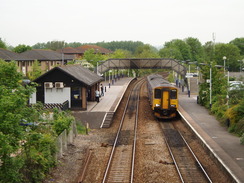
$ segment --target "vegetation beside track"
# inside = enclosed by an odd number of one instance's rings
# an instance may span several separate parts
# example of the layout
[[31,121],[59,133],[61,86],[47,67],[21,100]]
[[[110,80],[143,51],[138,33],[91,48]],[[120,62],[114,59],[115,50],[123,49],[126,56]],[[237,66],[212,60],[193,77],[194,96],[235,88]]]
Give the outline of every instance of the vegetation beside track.
[[57,149],[56,144],[56,138],[64,129],[68,129],[71,123],[75,119],[67,112],[62,112],[58,110],[50,111],[52,110],[44,110],[41,104],[30,106],[27,105],[30,95],[34,90],[34,86],[29,85],[24,86],[21,82],[23,77],[22,77],[21,73],[17,72],[16,64],[14,62],[8,63],[4,61],[0,60],[0,120],[0,182],[6,182],[10,183],[15,182],[41,182],[50,169],[56,165],[56,153]]

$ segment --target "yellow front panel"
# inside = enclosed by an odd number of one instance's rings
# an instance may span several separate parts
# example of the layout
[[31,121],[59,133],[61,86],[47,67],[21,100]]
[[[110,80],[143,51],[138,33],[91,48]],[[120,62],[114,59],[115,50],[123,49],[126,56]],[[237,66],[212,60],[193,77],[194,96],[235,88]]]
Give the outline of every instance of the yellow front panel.
[[164,109],[168,109],[169,105],[169,91],[163,91],[163,103],[162,108]]

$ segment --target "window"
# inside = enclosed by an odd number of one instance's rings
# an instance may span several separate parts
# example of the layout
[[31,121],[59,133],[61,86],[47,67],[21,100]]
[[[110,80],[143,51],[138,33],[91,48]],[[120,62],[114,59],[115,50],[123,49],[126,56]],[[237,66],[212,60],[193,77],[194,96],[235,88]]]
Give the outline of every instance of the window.
[[154,90],[155,94],[154,92],[154,98],[158,98],[157,99],[161,98],[161,90],[160,89],[156,89]]
[[171,90],[171,99],[177,99],[177,91],[178,90],[175,89]]

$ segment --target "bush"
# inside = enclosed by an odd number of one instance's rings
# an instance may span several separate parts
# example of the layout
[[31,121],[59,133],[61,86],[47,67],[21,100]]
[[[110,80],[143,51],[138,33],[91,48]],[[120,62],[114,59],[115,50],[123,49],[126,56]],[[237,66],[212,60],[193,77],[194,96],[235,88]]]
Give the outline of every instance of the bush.
[[85,128],[87,127],[81,124],[82,123],[77,123],[76,126],[77,126],[77,130],[79,134],[85,134],[90,130]]
[[22,170],[23,175],[25,175],[24,180],[24,182],[41,182],[50,169],[56,165],[56,158],[54,158],[56,151],[56,142],[54,137],[50,134],[43,134],[36,132],[31,132],[28,136],[27,141],[24,146],[25,150],[23,154],[22,153],[22,157],[25,161],[25,166]]
[[57,108],[56,110],[55,108],[54,113],[53,128],[57,135],[59,135],[66,129],[68,131],[72,122],[74,121],[74,117],[68,112],[63,111],[59,112]]

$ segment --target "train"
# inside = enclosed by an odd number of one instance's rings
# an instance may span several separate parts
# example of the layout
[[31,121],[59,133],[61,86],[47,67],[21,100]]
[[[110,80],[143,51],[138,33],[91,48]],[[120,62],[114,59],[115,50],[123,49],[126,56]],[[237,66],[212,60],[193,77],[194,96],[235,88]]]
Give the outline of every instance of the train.
[[155,117],[161,119],[169,119],[176,118],[178,115],[178,88],[169,83],[169,81],[165,80],[161,75],[157,74],[152,74],[148,76],[147,77],[147,81],[148,95],[150,103],[150,105]]

